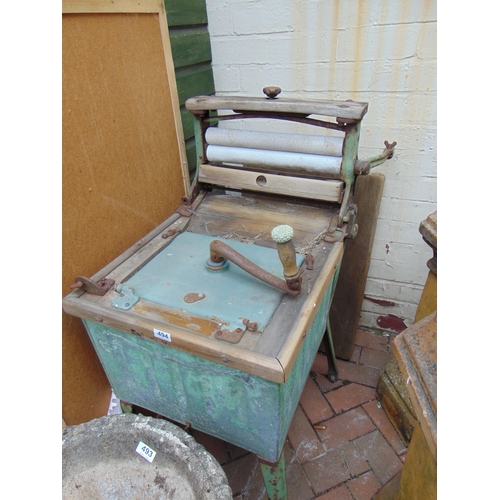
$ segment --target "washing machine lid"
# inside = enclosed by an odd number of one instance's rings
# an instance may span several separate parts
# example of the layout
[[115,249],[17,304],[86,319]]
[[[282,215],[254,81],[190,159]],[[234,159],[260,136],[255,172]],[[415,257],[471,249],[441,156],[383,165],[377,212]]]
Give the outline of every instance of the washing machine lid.
[[[125,282],[126,286],[132,287],[136,296],[145,300],[176,309],[201,317],[212,319],[230,325],[229,329],[241,327],[243,318],[256,323],[259,331],[263,331],[273,316],[283,297],[284,293],[256,278],[230,261],[224,270],[215,272],[208,269],[206,263],[210,256],[210,243],[215,239],[220,239],[264,270],[278,277],[283,278],[283,268],[276,249],[189,232],[184,232],[179,235],[166,247],[150,261]],[[303,265],[304,256],[297,254],[297,266]]]

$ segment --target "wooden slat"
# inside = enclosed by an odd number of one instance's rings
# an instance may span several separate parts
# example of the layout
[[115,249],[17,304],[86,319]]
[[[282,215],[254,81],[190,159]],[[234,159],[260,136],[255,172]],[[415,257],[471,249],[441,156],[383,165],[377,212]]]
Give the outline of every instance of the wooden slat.
[[340,117],[355,120],[361,120],[366,113],[368,108],[368,103],[348,101],[320,100],[307,100],[291,99],[279,97],[275,99],[267,99],[263,93],[262,97],[219,96],[199,96],[191,98],[185,103],[188,110],[223,110],[246,111],[281,112],[304,114],[307,115],[312,114],[326,116]]
[[215,91],[212,68],[210,64],[211,60],[211,54],[210,39],[207,25],[208,21],[205,0],[191,0],[187,3],[183,0],[165,0],[166,15],[170,32],[170,38],[173,60],[176,72],[176,78],[182,123],[185,145],[185,149],[190,181],[194,178],[194,174],[198,161],[194,143],[187,143],[194,135],[194,120],[192,114],[186,110],[183,104],[187,98],[197,93],[210,94]]
[[177,86],[179,93],[179,101],[182,106],[187,99],[194,95],[201,93],[211,93],[215,92],[212,69],[210,63],[205,63],[194,67],[180,68],[176,73]]
[[[340,202],[344,182],[335,180],[323,180],[285,176],[234,169],[219,167],[207,164],[200,165],[199,178],[199,182],[236,189],[244,189],[259,192],[269,193],[334,202]],[[265,177],[265,183],[258,183],[256,179]]]
[[358,176],[355,187],[354,202],[358,205],[357,221],[359,227],[357,237],[347,240],[344,257],[329,316],[336,357],[349,361],[353,353],[355,337],[362,305],[370,261],[371,253],[385,177],[381,174],[373,173],[367,176]]
[[162,0],[75,0],[63,0],[62,5],[62,14],[68,14],[91,13],[157,13],[164,12],[164,5]]
[[175,26],[200,25],[209,23],[206,10],[205,0],[189,0],[189,3],[184,0],[165,0],[165,5],[168,21],[168,25],[172,27]]
[[210,35],[207,28],[196,26],[192,28],[170,29],[170,38],[175,69],[187,66],[211,61]]
[[188,138],[185,142],[186,153],[188,164],[190,175],[190,179],[193,180],[195,173],[196,168],[198,159],[195,142],[194,138]]
[[[162,319],[150,319],[149,314],[146,310],[135,307],[129,311],[118,310],[110,306],[108,297],[103,297],[101,303],[89,303],[84,297],[77,299],[68,296],[63,301],[63,309],[69,314],[102,323],[125,332],[143,337],[155,342],[190,353],[233,368],[239,369],[277,383],[284,383],[285,379],[282,367],[276,359],[227,343],[218,341],[201,334],[197,335],[170,322],[171,318],[165,311]],[[171,334],[172,342],[168,343],[156,338],[153,333],[155,328]],[[163,316],[157,309],[156,318]],[[150,306],[154,309],[154,304],[148,303],[146,309]]]
[[182,164],[182,174],[186,193],[188,193],[190,188],[190,183],[189,168],[187,160],[186,151],[184,146],[183,125],[180,116],[180,93],[177,87],[177,75],[175,71],[173,60],[171,55],[172,54],[167,20],[163,12],[158,15],[160,32],[164,49],[165,64],[167,68],[167,76],[170,88],[177,90],[170,93],[173,108],[175,111],[175,119],[174,124],[178,140],[178,149]]
[[235,196],[220,194],[209,193],[196,211],[196,216],[192,217],[188,230],[202,234],[207,234],[221,238],[252,242],[264,246],[275,248],[276,244],[271,237],[271,232],[274,227],[281,224],[288,224],[294,229],[293,241],[297,252],[302,253],[313,244],[327,228],[333,213],[332,205],[321,204],[313,204],[308,201],[296,201],[292,203],[281,198],[274,198],[269,196],[255,195]]
[[181,106],[180,110],[181,114],[182,128],[183,128],[184,138],[186,140],[194,137],[194,120],[195,120],[193,116],[190,112],[185,109],[185,106]]

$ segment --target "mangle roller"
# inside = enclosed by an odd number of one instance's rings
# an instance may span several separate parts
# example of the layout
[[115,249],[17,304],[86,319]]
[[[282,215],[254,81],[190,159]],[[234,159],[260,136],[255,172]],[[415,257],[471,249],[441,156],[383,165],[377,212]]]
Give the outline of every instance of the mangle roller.
[[[265,87],[263,97],[196,96],[187,100],[186,107],[196,118],[197,167],[190,188],[176,212],[124,254],[90,278],[77,276],[73,290],[62,302],[65,311],[82,319],[117,398],[200,430],[258,454],[269,498],[286,498],[283,445],[312,363],[324,337],[329,350],[329,378],[335,379],[333,345],[327,319],[344,251],[345,239],[357,236],[356,207],[352,200],[356,178],[393,156],[395,144],[386,142],[381,155],[364,160],[357,159],[361,125],[368,103],[345,101],[282,98],[279,87]],[[288,132],[290,122],[297,123],[306,133]],[[262,122],[268,130],[255,129]],[[251,127],[237,126],[251,122]]]

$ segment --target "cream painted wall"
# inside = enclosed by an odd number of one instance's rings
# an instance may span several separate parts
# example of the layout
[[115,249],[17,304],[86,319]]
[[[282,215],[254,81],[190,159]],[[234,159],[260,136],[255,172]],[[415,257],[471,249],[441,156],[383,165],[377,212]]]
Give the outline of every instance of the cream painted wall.
[[[436,140],[437,132],[436,35],[437,27],[436,0],[375,0],[371,1],[333,0],[206,0],[212,49],[215,86],[217,94],[262,95],[262,88],[267,85],[279,85],[287,96],[311,98],[348,99],[369,102],[368,112],[363,121],[359,155],[361,159],[382,152],[384,141],[398,141],[395,157],[375,170],[386,175],[386,180],[369,272],[360,322],[361,327],[378,329],[382,318],[392,315],[404,320],[407,325],[412,324],[428,269],[425,262],[432,257],[432,251],[423,240],[418,230],[420,222],[437,209],[437,163]],[[381,305],[368,299],[382,300],[394,305]]]

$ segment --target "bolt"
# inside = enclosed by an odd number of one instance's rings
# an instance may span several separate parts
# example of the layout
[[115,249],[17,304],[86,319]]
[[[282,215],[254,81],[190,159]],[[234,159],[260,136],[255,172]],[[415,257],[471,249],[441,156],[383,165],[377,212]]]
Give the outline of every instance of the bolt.
[[242,323],[246,326],[247,330],[251,331],[252,332],[256,332],[258,329],[258,324],[255,322],[253,322],[248,319],[242,319]]

